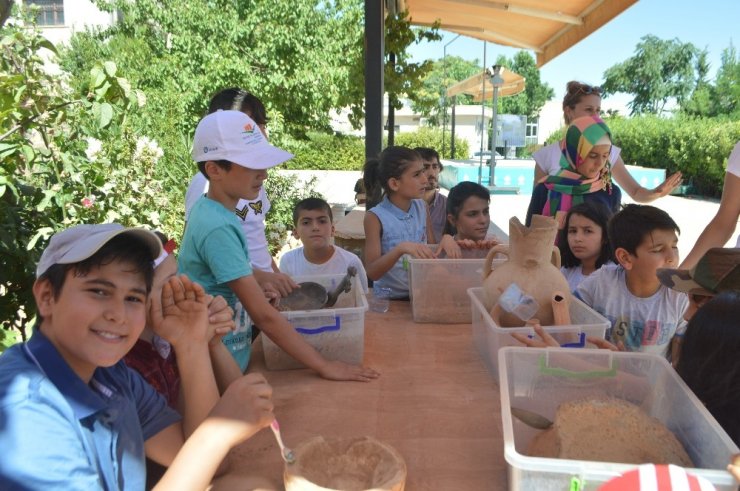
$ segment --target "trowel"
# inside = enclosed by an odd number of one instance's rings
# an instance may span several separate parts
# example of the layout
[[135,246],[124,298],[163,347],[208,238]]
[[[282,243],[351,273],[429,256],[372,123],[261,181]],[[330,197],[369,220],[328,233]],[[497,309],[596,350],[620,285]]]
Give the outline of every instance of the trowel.
[[341,293],[347,292],[351,291],[352,283],[352,279],[357,273],[356,267],[349,266],[346,274],[333,290],[330,292],[322,285],[318,283],[309,281],[299,283],[299,287],[293,290],[290,294],[279,301],[279,310],[284,311],[309,310],[315,310],[334,306]]
[[528,426],[538,429],[545,430],[550,428],[554,423],[540,414],[531,411],[516,407],[511,407],[511,414],[516,418]]

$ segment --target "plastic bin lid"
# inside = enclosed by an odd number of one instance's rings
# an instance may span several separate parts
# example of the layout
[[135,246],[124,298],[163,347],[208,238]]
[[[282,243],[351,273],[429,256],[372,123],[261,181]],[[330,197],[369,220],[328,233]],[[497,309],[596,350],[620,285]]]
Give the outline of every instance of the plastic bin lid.
[[683,468],[673,465],[664,465],[646,464],[638,467],[608,481],[598,488],[598,491],[674,491],[682,490],[693,491],[716,491],[715,487],[704,478],[686,472]]

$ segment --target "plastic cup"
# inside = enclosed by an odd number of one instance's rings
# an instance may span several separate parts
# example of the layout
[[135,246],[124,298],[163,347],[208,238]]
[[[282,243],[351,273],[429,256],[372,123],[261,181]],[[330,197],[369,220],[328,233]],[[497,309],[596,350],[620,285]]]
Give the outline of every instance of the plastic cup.
[[375,287],[373,290],[373,294],[370,298],[369,307],[373,312],[384,313],[388,311],[389,309],[391,294],[391,289],[383,287]]

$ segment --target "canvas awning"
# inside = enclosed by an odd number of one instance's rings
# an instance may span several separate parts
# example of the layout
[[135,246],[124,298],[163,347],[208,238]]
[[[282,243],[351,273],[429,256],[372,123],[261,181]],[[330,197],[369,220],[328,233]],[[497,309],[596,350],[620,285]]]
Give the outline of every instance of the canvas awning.
[[[490,80],[490,75],[485,72],[481,72],[455,84],[447,89],[447,96],[450,97],[461,94],[467,94],[473,96],[474,102],[481,102],[485,93],[485,99],[489,99],[493,97],[493,86]],[[525,78],[514,72],[502,67],[500,74],[504,80],[503,85],[499,87],[498,97],[503,97],[515,95],[521,92],[525,89]],[[482,87],[485,83],[485,89]]]
[[386,4],[393,4],[398,11],[408,10],[412,25],[432,26],[438,20],[441,29],[502,45],[531,50],[536,54],[537,66],[542,66],[592,33],[634,4],[638,0],[510,0],[505,2],[486,0],[387,0]]

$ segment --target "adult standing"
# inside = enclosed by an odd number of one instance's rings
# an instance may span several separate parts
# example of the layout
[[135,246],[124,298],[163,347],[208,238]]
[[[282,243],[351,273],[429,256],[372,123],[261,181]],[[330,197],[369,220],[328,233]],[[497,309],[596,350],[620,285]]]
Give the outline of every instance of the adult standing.
[[[654,189],[647,189],[641,186],[628,172],[621,156],[621,148],[612,145],[609,157],[611,168],[612,177],[627,194],[635,201],[641,203],[648,203],[668,194],[680,185],[682,176],[680,172],[676,172]],[[576,81],[569,81],[566,87],[566,93],[563,100],[563,112],[566,125],[570,125],[573,120],[586,116],[599,116],[601,112],[601,89],[597,86],[593,86]],[[536,162],[534,179],[535,187],[545,176],[557,174],[560,170],[561,148],[559,142],[555,142],[542,148],[533,154],[533,158]]]
[[435,243],[441,239],[447,218],[446,205],[447,207],[447,197],[439,192],[439,176],[443,168],[438,152],[432,148],[422,147],[418,147],[414,149],[421,155],[423,163],[423,170],[427,177],[427,183],[423,198],[427,205],[431,219],[433,234]]
[[[705,252],[714,247],[723,247],[731,237],[735,230],[740,213],[740,140],[735,146],[728,160],[720,206],[715,215],[705,228],[689,254],[679,266],[683,269],[689,269],[695,266]],[[740,238],[735,246],[740,248]]]

